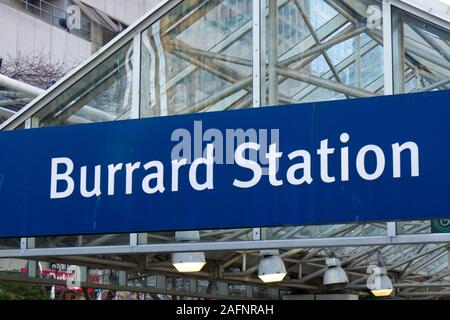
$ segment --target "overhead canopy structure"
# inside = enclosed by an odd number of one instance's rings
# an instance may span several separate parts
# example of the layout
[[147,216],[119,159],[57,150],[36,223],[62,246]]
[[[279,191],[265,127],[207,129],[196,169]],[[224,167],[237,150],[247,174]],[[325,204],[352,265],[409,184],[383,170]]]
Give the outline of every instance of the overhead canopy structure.
[[[1,125],[2,130],[67,125],[265,106],[450,89],[450,21],[448,12],[435,1],[321,0],[290,0],[268,1],[244,0],[172,0],[163,2],[98,53]],[[75,236],[1,240],[4,250],[0,250],[1,257],[28,257],[82,264],[92,267],[115,268],[128,273],[130,281],[121,283],[140,287],[128,290],[148,290],[149,276],[156,276],[158,284],[155,292],[171,294],[212,297],[217,296],[279,297],[282,292],[324,292],[321,278],[327,269],[325,259],[331,255],[339,258],[349,277],[347,289],[361,295],[368,294],[366,285],[367,267],[380,259],[393,279],[398,298],[450,296],[448,257],[449,234],[445,233],[447,221],[412,221],[320,226],[294,226],[229,230],[201,230],[199,242],[174,243],[176,234],[167,232],[124,235]],[[283,281],[269,287],[263,287],[257,277],[257,267],[261,249],[281,249],[280,256],[286,265],[288,275]],[[208,263],[201,273],[181,276],[171,265],[169,253],[178,251],[205,252]],[[167,287],[167,279],[183,279],[178,286],[187,290],[174,292]]]

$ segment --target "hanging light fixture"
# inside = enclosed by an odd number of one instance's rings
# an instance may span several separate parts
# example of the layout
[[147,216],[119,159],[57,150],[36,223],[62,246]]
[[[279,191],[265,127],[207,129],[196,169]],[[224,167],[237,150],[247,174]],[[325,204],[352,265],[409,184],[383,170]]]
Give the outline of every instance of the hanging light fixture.
[[172,253],[172,265],[176,268],[178,272],[199,272],[203,268],[206,263],[205,256],[203,252],[188,252],[184,253]]
[[392,294],[393,290],[393,285],[391,280],[388,276],[385,268],[381,267],[377,265],[372,265],[368,267],[367,271],[370,275],[367,281],[367,287],[375,297],[388,297]]
[[341,261],[337,258],[332,257],[326,259],[327,270],[325,271],[323,279],[323,283],[328,290],[340,290],[344,288],[349,283],[347,275],[345,271],[341,266]]
[[279,282],[283,280],[287,273],[284,263],[279,254],[279,250],[264,250],[260,252],[262,258],[259,263],[258,270],[258,277],[265,283]]
[[[172,253],[171,257],[173,266],[176,268],[178,272],[188,273],[199,272],[203,268],[206,263],[205,255],[204,252],[180,252],[176,253]],[[175,240],[178,242],[194,242],[200,240],[200,236],[199,231],[184,231],[180,232],[175,232]]]

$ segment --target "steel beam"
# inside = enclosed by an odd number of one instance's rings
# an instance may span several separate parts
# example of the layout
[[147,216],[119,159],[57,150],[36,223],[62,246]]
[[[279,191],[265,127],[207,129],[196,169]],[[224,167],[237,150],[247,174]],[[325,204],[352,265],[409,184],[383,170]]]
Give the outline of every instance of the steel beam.
[[[295,62],[306,58],[316,54],[320,54],[321,52],[330,48],[340,43],[350,39],[359,35],[367,31],[367,27],[362,27],[358,28],[350,28],[347,30],[345,30],[340,34],[324,42],[300,53],[284,60],[280,62],[283,65],[288,65]],[[348,32],[352,29],[353,31]]]
[[438,52],[439,54],[449,62],[450,62],[450,50],[446,50],[439,45],[435,40],[422,30],[417,27],[413,25],[409,25],[421,38],[425,40],[425,42]]
[[[322,45],[321,39],[319,37],[316,33],[313,26],[310,21],[303,8],[299,0],[293,0],[295,5],[297,8],[306,26],[317,45],[318,46]],[[333,75],[337,82],[342,83],[342,80],[333,63],[326,50],[322,50],[321,53],[330,69]],[[346,94],[347,98],[349,98],[348,94],[347,96]]]
[[[81,282],[81,288],[91,288],[107,290],[119,291],[134,292],[154,294],[160,294],[174,296],[203,298],[207,299],[246,300],[251,299],[247,297],[233,296],[232,295],[222,296],[213,294],[193,292],[191,291],[171,290],[160,288],[138,287],[107,284],[98,284],[85,282]],[[33,278],[2,274],[0,276],[0,280],[24,283],[30,283],[46,285],[66,286],[66,281],[61,280]]]
[[5,100],[0,101],[0,107],[15,106],[22,104],[26,104],[32,101],[34,99],[28,98],[21,98],[17,99]]
[[180,114],[195,113],[200,111],[216,103],[232,94],[244,89],[253,83],[252,77],[249,77],[234,83],[220,92],[201,101],[191,106],[189,106],[175,113],[176,114]]
[[413,235],[398,235],[394,237],[384,236],[349,237],[303,239],[270,240],[250,241],[207,242],[187,243],[176,243],[154,244],[131,246],[127,245],[117,246],[89,247],[49,248],[0,250],[0,258],[27,257],[61,256],[74,255],[131,254],[166,253],[179,252],[214,251],[257,250],[268,249],[311,248],[342,247],[375,246],[397,245],[431,243],[446,243],[450,242],[450,234],[417,234]]
[[[278,61],[278,7],[277,0],[268,0],[269,5],[268,22],[268,29],[267,27],[268,35],[268,43],[267,47],[269,59],[268,74],[269,89],[269,93],[268,104],[273,106],[278,104],[278,76],[276,68]],[[264,57],[266,53],[262,52],[262,56]],[[265,95],[265,92],[261,93]]]
[[446,78],[446,79],[441,80],[432,84],[431,85],[424,88],[422,88],[418,90],[414,90],[413,92],[426,92],[434,90],[446,85],[449,83],[450,83],[450,78]]
[[278,67],[277,69],[278,73],[282,75],[299,81],[308,83],[313,85],[331,90],[355,97],[370,97],[378,95],[372,92],[361,89],[340,83],[336,82],[313,75],[305,73],[306,72],[292,70],[284,67]]

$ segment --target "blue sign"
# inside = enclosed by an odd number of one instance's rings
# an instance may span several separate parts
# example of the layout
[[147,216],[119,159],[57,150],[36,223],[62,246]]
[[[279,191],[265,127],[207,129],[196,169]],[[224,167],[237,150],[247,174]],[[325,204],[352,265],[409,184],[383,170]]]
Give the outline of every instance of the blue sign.
[[4,237],[111,233],[322,224],[443,218],[450,216],[450,91],[436,92],[220,112],[82,125],[0,132],[0,143],[3,152],[0,156],[0,236]]

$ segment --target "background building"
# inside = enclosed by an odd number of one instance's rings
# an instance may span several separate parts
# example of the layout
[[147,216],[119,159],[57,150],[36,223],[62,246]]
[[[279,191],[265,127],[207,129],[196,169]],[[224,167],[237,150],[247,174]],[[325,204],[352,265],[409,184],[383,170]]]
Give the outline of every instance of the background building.
[[[31,88],[17,91],[18,86],[26,87],[26,83],[41,89],[47,88],[102,47],[155,5],[156,0],[135,0],[131,3],[123,1],[111,1],[51,0],[47,1],[39,0],[0,0],[0,44],[0,75],[5,75],[14,80],[18,80],[24,84],[17,83],[5,89],[0,82],[0,123],[20,109],[27,103],[32,100],[28,94],[39,94],[40,90]],[[71,26],[69,21],[77,12],[70,9],[75,6],[80,9],[79,25]]]
[[[156,0],[136,0],[131,3],[125,1],[67,0],[51,0],[47,1],[39,0],[0,0],[0,24],[2,31],[0,38],[0,43],[5,44],[0,47],[0,57],[15,56],[19,53],[26,55],[43,52],[52,60],[58,62],[62,60],[69,63],[81,62],[136,20],[155,5]],[[60,24],[60,19],[64,19],[72,13],[66,9],[73,5],[80,6],[82,14],[80,29],[68,30]]]

